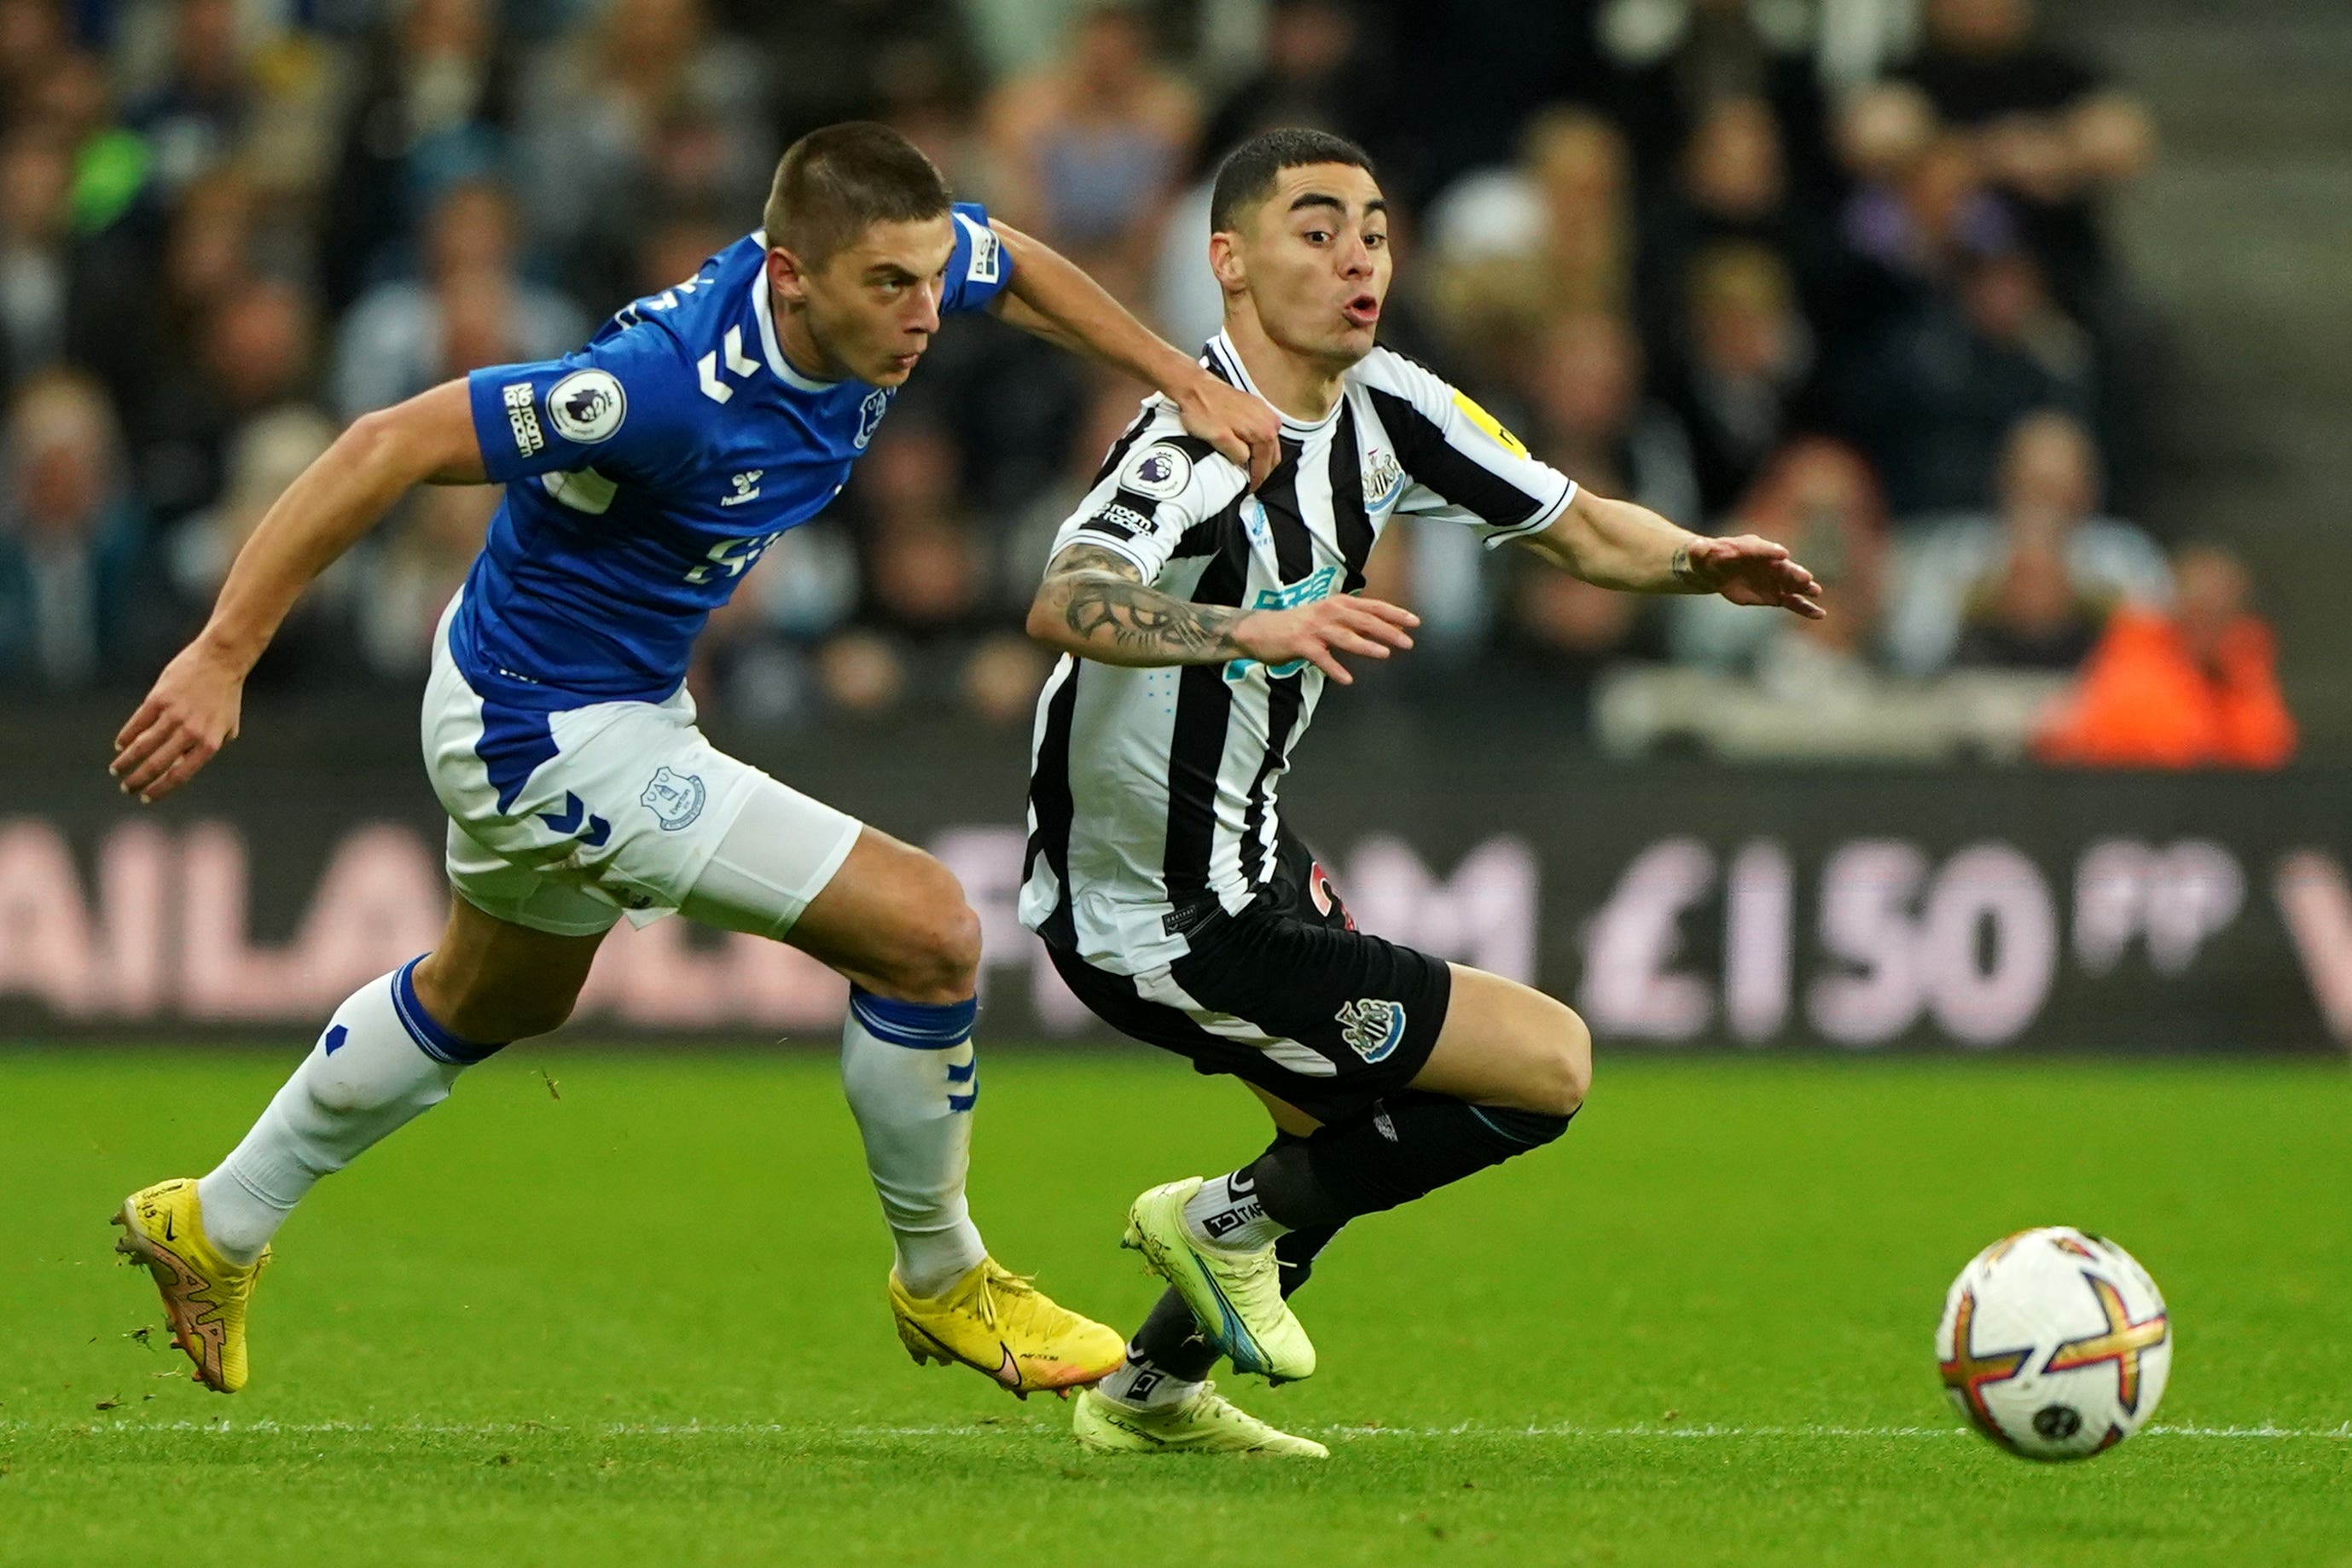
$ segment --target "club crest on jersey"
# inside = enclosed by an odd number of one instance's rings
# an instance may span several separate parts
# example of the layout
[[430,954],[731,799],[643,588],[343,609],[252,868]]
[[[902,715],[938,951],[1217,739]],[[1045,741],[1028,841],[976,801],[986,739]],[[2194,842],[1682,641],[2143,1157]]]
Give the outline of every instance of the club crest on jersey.
[[876,389],[864,399],[859,408],[859,425],[853,444],[859,450],[866,448],[888,409],[892,394],[888,389]]
[[567,375],[551,387],[546,399],[549,414],[558,433],[574,444],[590,445],[606,441],[618,431],[625,416],[625,395],[619,382],[609,372],[587,368]]
[[1377,510],[1390,500],[1403,485],[1404,476],[1400,462],[1393,454],[1375,449],[1371,454],[1362,478],[1362,491],[1367,510]]
[[1121,469],[1118,487],[1154,500],[1171,500],[1182,493],[1191,479],[1192,460],[1179,448],[1164,442],[1152,444],[1130,458]]
[[1381,998],[1363,998],[1346,1003],[1335,1015],[1344,1042],[1368,1064],[1381,1061],[1391,1054],[1402,1039],[1406,1023],[1406,1009],[1400,1004]]
[[659,766],[640,797],[640,803],[655,812],[663,831],[678,831],[692,824],[700,815],[707,801],[707,788],[698,775],[679,775],[666,766]]

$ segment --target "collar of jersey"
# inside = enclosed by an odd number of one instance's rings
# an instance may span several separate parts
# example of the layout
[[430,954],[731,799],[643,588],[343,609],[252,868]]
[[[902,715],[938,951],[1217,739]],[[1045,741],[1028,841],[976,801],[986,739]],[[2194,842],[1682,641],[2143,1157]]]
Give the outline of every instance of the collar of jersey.
[[[1217,365],[1226,371],[1239,388],[1262,397],[1226,332],[1221,330],[1209,342],[1209,353]],[[1308,435],[1326,429],[1337,417],[1346,401],[1344,384],[1342,395],[1325,416],[1315,421],[1302,421],[1276,409],[1283,429],[1293,434]]]
[[766,283],[764,231],[753,235],[762,247],[762,262],[753,274],[750,291],[763,354],[772,374],[786,384],[803,391],[825,393],[840,384],[808,376],[793,366],[782,350],[775,333],[770,290]]

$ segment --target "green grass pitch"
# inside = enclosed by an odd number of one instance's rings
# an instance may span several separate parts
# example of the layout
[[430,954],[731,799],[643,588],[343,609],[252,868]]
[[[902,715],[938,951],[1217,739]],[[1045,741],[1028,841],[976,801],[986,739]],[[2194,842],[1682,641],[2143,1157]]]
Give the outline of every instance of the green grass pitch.
[[[894,1342],[881,1295],[887,1250],[824,1053],[649,1058],[547,1047],[469,1073],[451,1102],[321,1189],[286,1229],[256,1309],[254,1386],[227,1399],[189,1384],[143,1277],[112,1265],[105,1215],[136,1184],[205,1168],[244,1128],[291,1058],[186,1047],[166,1055],[65,1049],[0,1056],[0,1563],[298,1564],[1208,1563],[2352,1563],[2352,1087],[2341,1066],[1695,1061],[1604,1064],[1594,1101],[1563,1143],[1344,1236],[1299,1301],[1323,1358],[1316,1380],[1279,1390],[1227,1382],[1247,1406],[1333,1444],[1328,1465],[1202,1458],[1108,1460],[1077,1451],[1055,1400],[1018,1403],[966,1371],[913,1367]],[[1147,1053],[1079,1058],[996,1049],[985,1066],[973,1198],[996,1251],[1066,1300],[1129,1327],[1153,1289],[1116,1242],[1124,1202],[1152,1181],[1224,1167],[1260,1146],[1258,1114],[1238,1091]],[[2179,1333],[2174,1378],[2156,1428],[2089,1464],[2033,1467],[1956,1429],[1933,1372],[1930,1338],[1945,1285],[1977,1247],[2011,1228],[2079,1223],[2132,1247],[2167,1290]]]

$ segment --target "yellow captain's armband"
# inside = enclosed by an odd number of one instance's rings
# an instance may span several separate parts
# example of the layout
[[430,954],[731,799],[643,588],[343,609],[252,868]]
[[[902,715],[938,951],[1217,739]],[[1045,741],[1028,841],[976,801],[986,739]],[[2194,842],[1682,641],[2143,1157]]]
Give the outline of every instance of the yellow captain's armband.
[[1453,392],[1453,399],[1457,408],[1480,429],[1516,456],[1524,458],[1529,455],[1527,447],[1479,404],[1457,389]]

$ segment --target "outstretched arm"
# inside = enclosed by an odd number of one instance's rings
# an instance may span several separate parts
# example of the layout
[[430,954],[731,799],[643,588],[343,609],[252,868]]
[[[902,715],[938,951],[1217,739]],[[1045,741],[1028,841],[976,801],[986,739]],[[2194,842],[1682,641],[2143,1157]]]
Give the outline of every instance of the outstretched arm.
[[476,484],[487,481],[464,381],[458,379],[356,420],[271,506],[236,556],[205,628],[169,665],[116,738],[118,752],[110,769],[123,791],[149,804],[184,784],[237,732],[243,681],[306,586],[373,525],[403,493],[418,482]]
[[1010,281],[989,307],[1007,321],[1044,339],[1108,364],[1160,390],[1176,405],[1186,428],[1247,471],[1254,490],[1279,461],[1279,415],[1260,398],[1229,385],[1147,328],[1082,269],[1042,242],[992,218],[991,225],[1013,262]]
[[1409,648],[1417,616],[1391,604],[1354,595],[1334,596],[1290,610],[1253,610],[1202,605],[1175,597],[1146,584],[1137,566],[1111,550],[1076,542],[1056,556],[1031,607],[1026,628],[1039,641],[1100,663],[1131,667],[1215,664],[1244,658],[1275,666],[1304,659],[1343,685],[1353,679],[1336,657],[1338,653],[1385,659],[1392,649]]
[[1717,539],[1685,531],[1648,508],[1580,490],[1550,527],[1517,541],[1546,560],[1598,586],[1626,591],[1665,594],[1718,594],[1737,604],[1785,608],[1807,619],[1822,619],[1819,584],[1784,546],[1750,534]]

